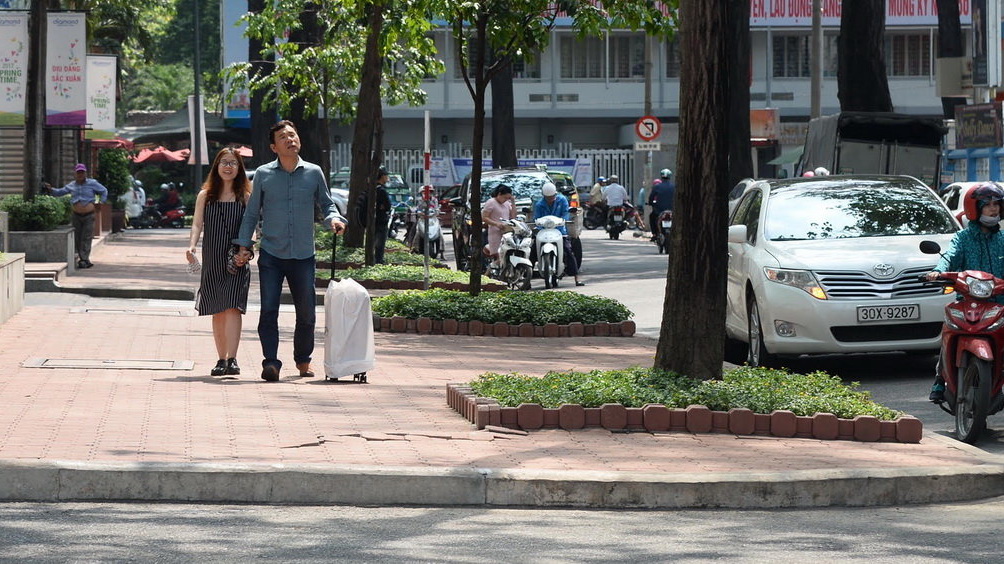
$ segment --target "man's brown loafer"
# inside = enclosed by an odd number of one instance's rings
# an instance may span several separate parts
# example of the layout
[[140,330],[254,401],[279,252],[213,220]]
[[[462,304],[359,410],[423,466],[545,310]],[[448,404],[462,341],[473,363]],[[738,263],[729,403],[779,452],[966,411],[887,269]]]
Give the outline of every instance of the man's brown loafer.
[[315,373],[313,371],[309,362],[307,363],[301,363],[295,364],[300,373],[300,377],[309,378],[315,377]]

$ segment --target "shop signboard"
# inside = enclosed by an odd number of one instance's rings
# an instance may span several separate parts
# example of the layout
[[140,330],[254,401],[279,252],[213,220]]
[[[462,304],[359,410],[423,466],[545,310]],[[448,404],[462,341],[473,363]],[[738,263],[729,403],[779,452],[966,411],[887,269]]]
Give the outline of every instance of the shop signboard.
[[1001,102],[995,102],[987,104],[956,106],[956,148],[964,149],[995,147],[1001,147],[1002,140]]

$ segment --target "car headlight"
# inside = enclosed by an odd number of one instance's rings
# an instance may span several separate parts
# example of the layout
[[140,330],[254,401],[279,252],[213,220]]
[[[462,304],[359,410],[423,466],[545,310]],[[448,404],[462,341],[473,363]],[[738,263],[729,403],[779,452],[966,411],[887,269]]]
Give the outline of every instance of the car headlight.
[[768,280],[801,289],[812,296],[817,299],[824,300],[828,299],[826,294],[817,281],[811,272],[803,270],[796,270],[764,267],[764,273]]
[[965,281],[969,288],[971,296],[978,298],[989,298],[992,294],[994,283],[992,280],[981,280],[971,277],[967,277]]

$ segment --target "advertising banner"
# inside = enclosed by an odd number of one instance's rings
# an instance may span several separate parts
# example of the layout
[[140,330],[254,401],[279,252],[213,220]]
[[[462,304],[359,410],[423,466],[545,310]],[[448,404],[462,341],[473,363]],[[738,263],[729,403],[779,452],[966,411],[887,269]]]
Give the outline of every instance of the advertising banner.
[[956,148],[963,149],[994,147],[999,147],[1002,143],[1002,127],[1001,102],[992,102],[994,103],[961,106],[957,106],[955,111],[956,125]]
[[48,16],[45,90],[46,106],[46,124],[52,126],[82,126],[86,124],[86,111],[85,58],[86,50],[85,37],[86,25],[84,12],[49,12]]
[[88,132],[87,137],[101,139],[114,137],[116,100],[116,75],[117,58],[113,56],[88,55],[86,59],[87,71],[86,89],[87,93],[87,121],[94,130]]
[[[248,60],[249,41],[244,35],[247,28],[246,22],[237,22],[247,11],[247,0],[221,0],[221,35],[222,63],[224,67],[234,63],[244,62]],[[226,97],[223,112],[223,118],[228,126],[250,128],[250,94],[247,88],[232,88],[229,81],[223,86]]]
[[[812,25],[812,0],[751,0],[751,11],[750,26],[755,28],[762,27],[806,27]],[[886,26],[937,26],[937,0],[886,0]],[[822,0],[822,26],[827,27],[839,27],[841,15],[841,0]],[[960,20],[963,25],[972,24],[971,0],[959,0]]]
[[25,95],[27,76],[28,50],[28,24],[29,14],[25,12],[0,12],[0,126],[23,126],[25,118]]

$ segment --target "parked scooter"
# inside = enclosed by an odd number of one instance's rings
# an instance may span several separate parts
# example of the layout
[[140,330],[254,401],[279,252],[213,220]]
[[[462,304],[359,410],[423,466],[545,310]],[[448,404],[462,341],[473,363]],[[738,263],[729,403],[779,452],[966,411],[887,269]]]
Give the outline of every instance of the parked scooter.
[[535,239],[536,245],[537,269],[545,284],[545,289],[557,288],[559,274],[564,270],[563,254],[564,246],[562,233],[557,229],[565,223],[565,219],[552,215],[548,215],[535,219],[535,223],[538,228]]
[[531,286],[532,270],[532,264],[529,258],[533,241],[532,232],[525,222],[525,216],[521,215],[514,219],[510,219],[503,222],[503,234],[498,250],[499,262],[491,267],[490,271],[491,277],[506,283],[510,289],[529,290]]
[[185,217],[186,213],[183,205],[161,212],[156,204],[148,203],[139,216],[130,220],[130,225],[136,228],[171,227],[176,228],[183,228],[185,223]]
[[657,246],[660,254],[664,253],[668,254],[669,250],[669,235],[672,224],[672,210],[665,210],[659,214],[656,225],[653,228],[653,241]]
[[[1004,396],[1002,392],[1002,354],[1004,350],[1004,307],[992,300],[994,296],[1004,295],[1004,280],[982,271],[969,270],[961,272],[941,272],[936,283],[951,285],[962,298],[946,305],[938,368],[946,386],[944,403],[938,403],[941,408],[955,417],[955,434],[958,439],[973,445],[986,428],[986,417],[1001,411],[1004,406]],[[940,253],[940,246],[932,241],[923,241],[920,245],[921,251],[927,254]]]
[[626,217],[626,208],[623,206],[614,206],[609,209],[607,217],[606,227],[610,240],[618,240],[621,232],[625,230],[627,226]]
[[[409,226],[406,236],[406,241],[415,253],[425,254],[425,244],[429,244],[429,256],[431,257],[443,259],[443,242],[441,223],[439,218],[440,210],[438,206],[438,201],[434,200],[428,203],[419,199],[409,215],[413,220]],[[426,234],[426,215],[428,219],[428,234]]]

